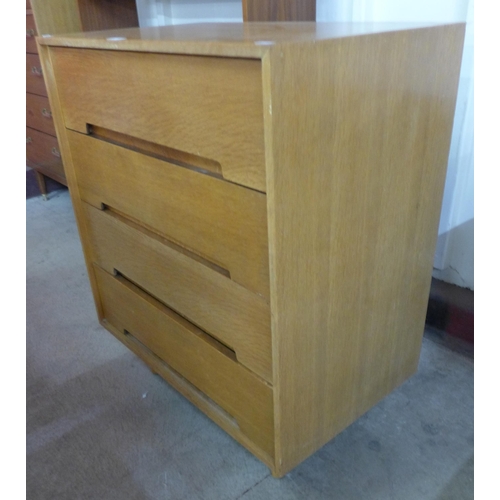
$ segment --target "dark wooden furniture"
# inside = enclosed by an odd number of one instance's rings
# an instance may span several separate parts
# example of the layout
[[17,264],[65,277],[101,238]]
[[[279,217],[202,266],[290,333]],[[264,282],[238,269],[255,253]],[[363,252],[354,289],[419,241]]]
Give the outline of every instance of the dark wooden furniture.
[[66,181],[49,102],[43,76],[36,42],[37,30],[35,19],[28,0],[26,15],[26,140],[26,164],[35,170],[40,190],[46,199],[45,175],[65,185]]
[[52,118],[52,114],[48,98],[37,49],[36,36],[126,27],[138,27],[138,19],[135,0],[31,0],[27,0],[26,9],[26,88],[27,92],[26,105],[26,164],[35,170],[40,191],[45,200],[47,192],[44,177],[49,177],[64,185],[67,185],[63,164]]
[[242,0],[243,16],[244,21],[260,22],[275,21],[316,21],[316,0]]

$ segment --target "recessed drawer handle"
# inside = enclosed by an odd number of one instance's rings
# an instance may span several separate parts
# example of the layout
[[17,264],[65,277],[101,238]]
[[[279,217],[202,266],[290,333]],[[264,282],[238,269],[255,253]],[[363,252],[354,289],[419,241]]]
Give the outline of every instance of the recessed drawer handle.
[[28,144],[32,143],[32,138],[30,137],[26,137],[26,144]]
[[52,114],[51,111],[45,108],[43,108],[41,112],[42,115],[47,118],[52,118]]
[[[113,276],[121,283],[137,294],[152,299],[159,304],[163,305],[167,313],[171,317],[180,318],[179,313],[164,302],[160,300],[138,284],[122,274],[119,270],[113,267]],[[198,337],[202,338],[214,348],[232,360],[238,362],[236,353],[233,349],[214,337],[209,333],[202,329],[197,325],[191,322],[188,318],[184,317],[185,323],[191,325],[184,328],[194,329]],[[130,335],[133,337],[135,336],[125,329],[122,331],[126,335]]]
[[[185,378],[172,368],[164,361],[150,350],[150,349],[137,339],[128,331],[124,329],[123,333],[127,338],[127,342],[134,344],[137,348],[143,352],[146,352],[155,358],[158,364],[162,369],[162,371],[167,373],[177,381],[175,382],[181,386],[179,387],[187,388],[190,394],[195,396],[199,400],[201,400],[210,407],[231,426],[237,429],[240,428],[236,419],[203,392],[198,389]],[[104,321],[113,326],[106,319]]]
[[43,75],[42,68],[41,68],[34,66],[33,66],[31,70],[33,74],[34,74],[38,76],[42,76]]
[[56,147],[53,147],[51,150],[51,152],[54,156],[59,158],[61,157],[61,153],[59,151]]
[[26,31],[26,36],[27,38],[34,37],[35,33],[34,29],[29,29],[27,30]]
[[101,127],[87,124],[87,128],[88,134],[98,139],[114,143],[119,146],[133,149],[144,154],[148,154],[164,161],[208,175],[223,179],[220,163],[216,161],[193,154],[130,136]]
[[138,229],[145,234],[152,238],[162,242],[165,245],[171,248],[177,252],[181,253],[219,273],[220,274],[231,279],[230,272],[226,269],[186,248],[179,246],[178,244],[164,236],[159,236],[150,228],[145,225],[138,226],[132,219],[125,214],[114,208],[101,202],[100,206],[100,210],[106,211],[107,215],[133,228]]

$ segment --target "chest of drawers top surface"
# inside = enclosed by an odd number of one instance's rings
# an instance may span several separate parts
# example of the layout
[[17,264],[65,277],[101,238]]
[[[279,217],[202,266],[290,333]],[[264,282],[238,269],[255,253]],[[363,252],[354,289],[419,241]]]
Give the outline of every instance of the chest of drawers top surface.
[[454,114],[464,30],[464,25],[273,23],[226,24],[222,23],[61,35],[39,39],[43,64],[92,288],[100,322],[280,477],[310,455],[417,370]]
[[428,23],[329,23],[299,22],[269,23],[254,22],[250,23],[212,23],[175,25],[155,27],[115,29],[96,32],[84,32],[41,38],[40,43],[44,45],[117,50],[146,51],[165,53],[175,53],[260,58],[273,46],[309,44],[328,40],[434,27],[439,25]]

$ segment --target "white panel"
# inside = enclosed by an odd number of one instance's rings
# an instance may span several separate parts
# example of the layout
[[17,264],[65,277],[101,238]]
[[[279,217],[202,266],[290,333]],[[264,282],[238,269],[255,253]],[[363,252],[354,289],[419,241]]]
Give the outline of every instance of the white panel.
[[205,0],[136,0],[139,17],[139,26],[143,27],[202,22],[243,22],[242,5],[242,0],[221,0],[217,1]]
[[448,167],[439,231],[438,244],[434,264],[435,270],[434,277],[462,286],[473,289],[474,283],[474,121],[474,1],[470,0],[467,21],[467,26],[454,125]]
[[435,270],[434,275],[440,279],[473,289],[474,205],[473,193],[474,163],[474,130],[473,126],[474,102],[473,98],[474,76],[474,63],[473,59],[474,45],[474,0],[410,0],[317,0],[317,21],[344,22],[372,21],[377,22],[417,22],[421,21],[441,23],[458,22],[467,22],[467,26],[455,117],[442,210],[439,228],[439,234],[434,263]]
[[204,22],[243,22],[242,0],[221,0],[217,1],[205,0],[171,0],[172,24],[178,24]]
[[316,22],[360,22],[373,20],[374,4],[374,0],[339,0],[335,1],[329,0],[317,0],[316,5]]
[[316,20],[326,22],[345,22],[376,21],[399,22],[403,21],[416,22],[422,21],[429,22],[466,22],[469,0],[340,0],[317,0],[316,7]]
[[352,21],[352,0],[340,0],[336,1],[328,0],[317,0],[316,5],[316,22],[345,22]]
[[467,16],[468,0],[421,0],[417,1],[413,0],[370,0],[373,5],[373,21],[389,21],[393,22],[404,21],[413,21],[417,22],[421,21],[432,22],[466,22]]
[[139,27],[158,26],[172,24],[171,19],[171,0],[136,0],[136,4],[138,12],[139,22]]

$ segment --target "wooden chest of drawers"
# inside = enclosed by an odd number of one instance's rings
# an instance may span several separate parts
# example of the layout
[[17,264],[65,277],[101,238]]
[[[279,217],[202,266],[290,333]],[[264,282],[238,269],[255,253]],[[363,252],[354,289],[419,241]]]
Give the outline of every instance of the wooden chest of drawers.
[[268,465],[277,478],[296,466],[415,372],[419,358],[457,90],[464,26],[395,26],[256,23],[179,26],[54,37],[41,40],[42,56],[72,197],[99,318],[104,326],[224,429]]

